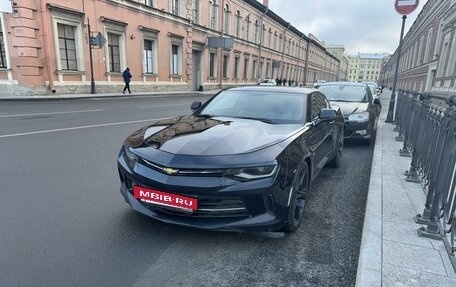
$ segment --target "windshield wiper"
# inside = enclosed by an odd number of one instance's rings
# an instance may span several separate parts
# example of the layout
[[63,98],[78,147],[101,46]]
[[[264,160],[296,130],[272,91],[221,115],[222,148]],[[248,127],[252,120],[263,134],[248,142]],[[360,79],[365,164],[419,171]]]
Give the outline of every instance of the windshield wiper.
[[206,114],[199,114],[195,116],[200,117],[207,118],[213,117],[216,115]]
[[237,117],[240,118],[245,119],[256,120],[266,123],[270,124],[274,124],[275,122],[269,119],[264,118],[248,117]]

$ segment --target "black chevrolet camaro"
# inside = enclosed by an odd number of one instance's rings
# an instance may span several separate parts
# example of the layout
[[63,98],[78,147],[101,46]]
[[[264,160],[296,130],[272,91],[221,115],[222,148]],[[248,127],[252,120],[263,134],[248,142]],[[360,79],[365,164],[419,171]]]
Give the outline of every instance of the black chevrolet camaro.
[[294,231],[299,225],[303,216],[306,198],[312,181],[324,166],[339,167],[343,150],[344,118],[339,109],[332,109],[325,96],[319,90],[294,87],[277,87],[258,86],[227,89],[220,92],[205,103],[194,102],[191,107],[194,113],[155,122],[131,134],[124,142],[117,159],[121,185],[121,194],[134,210],[163,222],[205,229],[259,232],[264,231]]

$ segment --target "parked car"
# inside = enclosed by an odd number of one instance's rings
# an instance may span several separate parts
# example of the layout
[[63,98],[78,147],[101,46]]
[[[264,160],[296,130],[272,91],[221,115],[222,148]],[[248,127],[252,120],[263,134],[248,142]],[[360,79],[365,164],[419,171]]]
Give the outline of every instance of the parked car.
[[368,85],[364,83],[344,82],[331,82],[320,85],[319,90],[323,92],[330,102],[332,104],[338,105],[341,109],[345,119],[345,129],[344,133],[346,139],[360,139],[365,143],[370,144],[373,136],[375,125],[375,121],[378,114],[377,110],[380,103],[379,99],[374,99],[371,90]]
[[314,83],[314,87],[317,88],[322,84],[327,82],[324,80],[318,80]]
[[120,191],[126,201],[134,210],[163,222],[204,229],[258,232],[283,230],[294,231],[300,224],[303,217],[306,199],[311,182],[325,165],[337,168],[340,164],[343,148],[343,136],[344,118],[339,108],[333,109],[323,94],[315,89],[279,87],[265,87],[251,86],[223,90],[203,104],[197,101],[192,104],[192,114],[158,121],[140,129],[129,136],[124,142],[117,159],[121,185]]
[[376,112],[377,115],[381,114],[380,113],[381,107],[380,98],[379,100],[380,93],[380,89],[376,83],[374,82],[362,82],[368,85],[370,89],[373,96],[373,100],[374,102],[376,98],[379,101],[375,104],[374,105]]
[[271,79],[267,78],[262,80],[257,84],[259,85],[274,86],[278,85],[277,84],[275,79]]

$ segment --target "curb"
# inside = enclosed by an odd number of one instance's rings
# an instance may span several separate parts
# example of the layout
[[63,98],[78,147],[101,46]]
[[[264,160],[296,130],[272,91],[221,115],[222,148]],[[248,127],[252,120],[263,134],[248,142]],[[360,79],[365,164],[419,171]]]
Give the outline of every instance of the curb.
[[389,99],[387,95],[382,95],[382,111],[378,119],[376,137],[372,163],[368,191],[363,227],[357,271],[356,282],[356,287],[382,287],[382,233],[383,229],[382,225],[383,199],[382,189],[383,177],[383,128],[388,108],[387,104]]

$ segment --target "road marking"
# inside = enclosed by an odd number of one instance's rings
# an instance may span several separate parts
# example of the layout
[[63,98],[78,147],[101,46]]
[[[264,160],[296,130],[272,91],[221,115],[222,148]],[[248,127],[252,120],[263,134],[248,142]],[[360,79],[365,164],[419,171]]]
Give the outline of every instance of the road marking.
[[168,107],[181,106],[185,106],[183,105],[187,106],[189,104],[187,103],[183,103],[181,104],[166,105],[162,105],[148,106],[141,106],[138,108],[148,108],[163,107]]
[[4,115],[0,115],[0,118],[12,117],[31,116],[50,115],[64,114],[77,113],[95,112],[99,112],[104,110],[102,109],[96,109],[92,110],[86,110],[70,111],[58,112],[40,113],[21,114]]
[[12,134],[0,135],[0,138],[5,138],[21,136],[39,134],[49,133],[56,132],[66,131],[83,129],[100,127],[111,126],[129,124],[144,122],[161,120],[167,118],[157,118],[155,119],[151,119],[132,121],[122,122],[110,123],[94,125],[82,126],[66,128],[47,130],[29,132],[19,133]]

